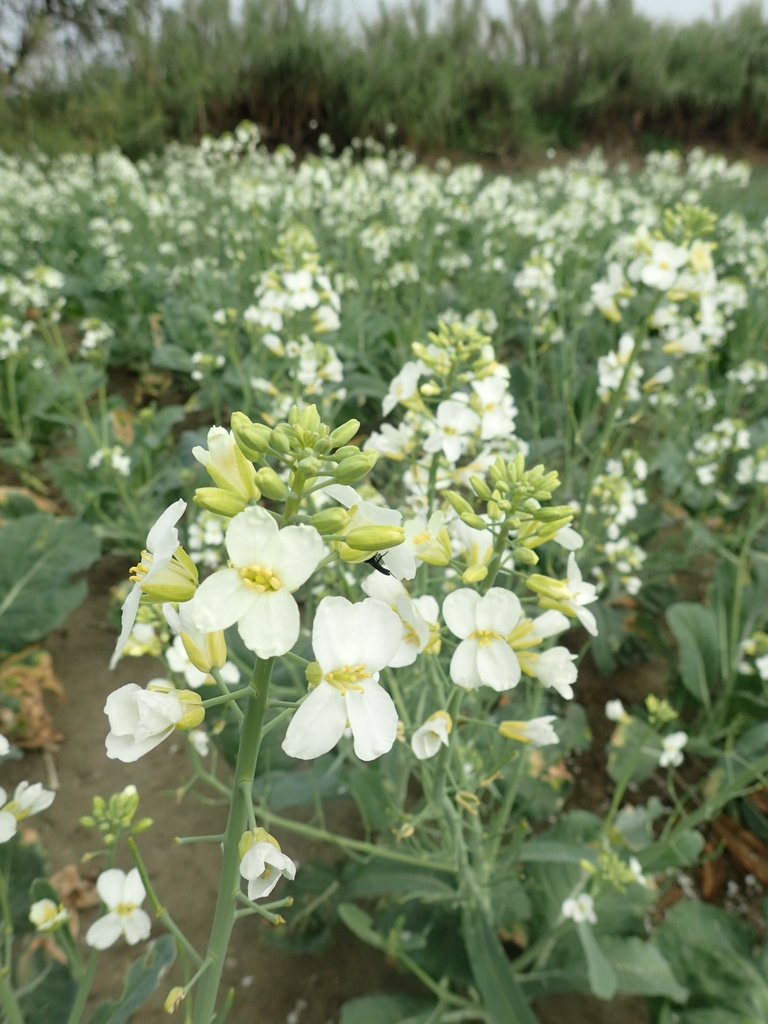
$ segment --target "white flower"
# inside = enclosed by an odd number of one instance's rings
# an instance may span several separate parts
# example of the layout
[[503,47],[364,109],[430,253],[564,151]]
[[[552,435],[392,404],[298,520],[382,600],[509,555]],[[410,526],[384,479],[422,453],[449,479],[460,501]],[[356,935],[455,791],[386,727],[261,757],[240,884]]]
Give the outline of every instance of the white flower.
[[405,363],[397,375],[391,381],[388,392],[382,403],[383,416],[387,416],[398,403],[405,402],[414,396],[417,391],[418,382],[425,369],[424,365],[419,361],[411,361]]
[[522,613],[520,602],[514,594],[501,588],[492,587],[482,596],[473,590],[464,587],[448,595],[443,604],[443,616],[449,628],[461,641],[453,655],[450,666],[451,679],[460,686],[472,689],[485,684],[498,691],[509,690],[518,684],[521,673],[520,663],[506,639],[521,619]]
[[[325,488],[324,492],[352,513],[347,529],[351,530],[369,526],[401,526],[402,514],[396,510],[364,500],[358,494],[352,486],[334,484]],[[407,545],[401,544],[394,548],[384,550],[380,552],[382,564],[399,580],[414,578],[416,570],[416,559],[412,550],[400,551]]]
[[683,763],[683,755],[682,751],[688,741],[688,736],[684,731],[679,731],[668,735],[662,738],[662,745],[663,749],[659,759],[659,767],[677,767]]
[[583,627],[593,636],[597,636],[598,632],[596,618],[584,606],[597,600],[597,587],[593,584],[584,582],[575,558],[575,554],[571,553],[568,558],[567,571],[567,594],[562,602],[563,609],[568,611],[579,620]]
[[214,426],[209,429],[207,437],[208,449],[196,445],[192,450],[193,456],[206,470],[216,485],[236,495],[246,502],[253,498],[258,498],[254,465],[245,457],[238,447],[233,433],[220,426]]
[[577,923],[597,924],[597,917],[594,908],[594,902],[592,897],[586,893],[582,893],[576,897],[569,898],[564,901],[561,908],[561,913],[564,918],[572,920]]
[[10,749],[10,744],[8,740],[4,735],[0,734],[0,757],[5,757],[9,753]]
[[313,626],[313,647],[321,675],[320,680],[301,705],[290,722],[283,744],[283,750],[291,757],[311,759],[329,751],[338,743],[348,725],[352,732],[355,752],[361,760],[373,760],[391,749],[397,734],[397,712],[390,696],[378,683],[379,672],[390,663],[400,646],[402,635],[402,624],[392,610],[381,602],[370,598],[354,605],[342,597],[326,597],[320,602]]
[[575,665],[576,656],[562,646],[558,646],[543,652],[527,652],[526,666],[545,687],[555,689],[563,699],[569,700],[573,698],[573,684],[577,681],[578,671]]
[[22,781],[16,787],[12,800],[8,801],[6,791],[0,786],[0,844],[8,841],[16,834],[18,823],[27,817],[47,809],[52,803],[55,797],[55,792],[44,788],[41,783],[30,784],[26,781]]
[[203,672],[192,664],[186,650],[181,636],[177,634],[172,644],[164,653],[165,659],[171,672],[184,676],[186,684],[193,689],[201,687],[210,677],[208,673]]
[[210,739],[208,733],[203,729],[194,729],[188,732],[188,738],[199,757],[206,757],[210,749]]
[[554,534],[551,539],[568,551],[575,551],[583,547],[584,541],[582,537],[576,530],[569,526],[563,527]]
[[552,726],[552,722],[556,721],[556,716],[551,715],[536,718],[526,721],[520,721],[508,720],[500,723],[498,731],[505,738],[537,747],[557,744],[559,740],[557,734]]
[[55,930],[61,925],[67,922],[70,916],[69,911],[61,904],[56,904],[52,899],[42,899],[30,905],[29,920],[39,932],[50,932]]
[[240,871],[241,876],[248,881],[247,895],[250,900],[256,900],[269,896],[282,876],[292,881],[296,873],[296,865],[287,855],[283,854],[277,841],[264,830],[256,828],[253,832],[244,834],[240,844],[240,852],[241,856]]
[[465,402],[454,399],[447,399],[439,404],[436,411],[436,422],[432,426],[432,431],[424,443],[424,451],[432,453],[442,451],[449,463],[455,464],[467,449],[470,437],[477,431],[481,423],[480,418]]
[[[177,582],[178,571],[173,558],[180,546],[178,532],[175,526],[186,509],[186,502],[180,499],[165,510],[152,526],[147,536],[146,550],[142,552],[141,561],[133,568],[131,578],[135,583],[123,605],[121,632],[110,662],[110,669],[114,668],[129,637],[137,615],[143,588],[150,584]],[[176,598],[184,601],[189,594]],[[165,600],[175,599],[170,593]]]
[[679,269],[688,261],[688,251],[665,240],[653,242],[653,247],[648,261],[639,276],[643,284],[664,291],[669,290],[674,283]]
[[609,721],[618,722],[622,722],[628,720],[628,716],[623,704],[620,699],[606,701],[605,708],[605,716]]
[[369,597],[379,600],[386,604],[399,616],[402,626],[402,640],[398,650],[389,663],[389,667],[403,667],[414,663],[418,655],[428,644],[430,635],[429,626],[420,613],[415,603],[410,597],[402,583],[392,577],[387,577],[375,571],[362,582],[362,588]]
[[149,915],[139,907],[145,898],[146,892],[138,871],[135,867],[128,873],[116,868],[103,871],[97,881],[97,891],[108,910],[106,914],[93,923],[86,934],[85,940],[88,945],[99,950],[103,950],[113,945],[122,935],[131,946],[139,942],[148,938],[151,931],[151,921]]
[[168,685],[167,680],[155,679],[148,686],[155,684],[164,688],[160,690],[145,689],[134,683],[127,684],[110,694],[106,702],[104,710],[109,719],[110,731],[106,738],[106,752],[108,757],[128,763],[133,762],[154,748],[171,734],[184,715],[185,708],[179,693],[173,690],[166,692]]
[[632,856],[629,860],[628,866],[636,882],[646,888],[650,887],[649,881],[642,871],[642,867],[639,861],[636,857]]
[[449,736],[452,730],[452,719],[447,712],[441,710],[432,714],[414,733],[411,740],[411,747],[418,760],[425,760],[431,758],[438,752],[441,746],[449,746]]
[[299,636],[300,622],[298,606],[292,595],[311,575],[323,555],[324,547],[319,533],[312,526],[296,525],[280,530],[269,512],[260,507],[251,507],[236,515],[226,531],[226,545],[231,567],[217,571],[200,585],[193,599],[192,614],[197,627],[204,632],[223,630],[236,623],[245,645],[262,659],[283,654],[292,648]]

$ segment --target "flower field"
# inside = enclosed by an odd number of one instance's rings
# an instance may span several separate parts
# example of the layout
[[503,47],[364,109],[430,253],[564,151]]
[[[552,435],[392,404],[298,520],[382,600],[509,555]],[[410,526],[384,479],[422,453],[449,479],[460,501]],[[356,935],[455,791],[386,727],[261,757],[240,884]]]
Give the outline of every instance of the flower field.
[[[0,1007],[10,1024],[183,1020],[196,1024],[253,1020],[272,978],[241,985],[234,967],[257,940],[287,979],[325,951],[349,948],[370,967],[337,983],[330,1003],[299,999],[292,1024],[453,1024],[548,1024],[555,996],[567,1018],[585,995],[614,1023],[741,1024],[768,1020],[765,888],[768,884],[768,216],[759,172],[704,151],[651,153],[641,167],[609,166],[599,153],[514,178],[472,164],[419,166],[411,154],[368,141],[298,161],[286,146],[268,153],[255,126],[133,163],[120,154],[0,159],[0,786],[0,908],[6,927],[0,958]],[[40,696],[56,686],[63,629],[107,646],[70,685],[64,743]],[[189,883],[174,885],[174,862],[205,875],[209,898],[189,917]],[[87,850],[76,900],[52,872]],[[88,769],[69,769],[73,747],[92,752]],[[154,776],[173,792],[143,794]]]

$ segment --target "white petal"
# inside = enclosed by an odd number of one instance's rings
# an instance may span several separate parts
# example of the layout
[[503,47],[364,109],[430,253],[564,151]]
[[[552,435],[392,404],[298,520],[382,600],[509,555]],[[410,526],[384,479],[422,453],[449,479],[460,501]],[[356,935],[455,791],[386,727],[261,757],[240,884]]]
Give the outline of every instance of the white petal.
[[169,726],[165,731],[139,740],[135,736],[127,735],[117,735],[111,732],[106,736],[106,753],[108,758],[120,760],[125,763],[132,763],[156,747],[173,732],[173,726]]
[[119,939],[122,933],[122,918],[117,913],[109,912],[91,925],[86,934],[85,940],[88,945],[95,949],[102,950],[109,948]]
[[271,566],[277,572],[285,587],[292,592],[302,585],[315,570],[324,553],[324,544],[320,535],[313,527],[306,525],[288,526],[279,532],[276,551]]
[[301,759],[312,759],[328,752],[337,744],[343,735],[347,721],[347,713],[344,700],[339,691],[329,684],[321,682],[308,696],[293,716],[287,730],[282,746],[283,751],[289,756]]
[[140,875],[138,869],[134,868],[127,873],[124,884],[122,902],[130,904],[138,905],[142,903],[146,895],[146,891]]
[[590,635],[594,636],[598,636],[598,629],[596,619],[592,612],[582,606],[572,605],[577,618]]
[[319,603],[313,624],[312,643],[315,656],[325,673],[344,664],[342,653],[345,636],[348,630],[348,616],[353,604],[344,597],[324,597]]
[[6,811],[0,811],[0,843],[7,842],[17,832],[17,820],[14,815]]
[[370,761],[388,752],[394,744],[397,733],[397,711],[390,695],[376,683],[371,681],[365,683],[363,693],[353,689],[347,690],[346,701],[347,713],[354,740],[355,755],[363,761]]
[[481,599],[476,609],[476,624],[478,629],[494,631],[505,637],[513,630],[519,621],[522,613],[519,599],[512,593],[502,588],[491,587]]
[[128,944],[133,945],[148,938],[151,932],[151,920],[148,914],[142,908],[137,908],[130,914],[123,917],[123,928],[126,940]]
[[279,530],[276,522],[263,507],[250,507],[237,515],[231,520],[226,533],[226,546],[229,557],[235,566],[261,565],[267,567],[272,567],[272,559]]
[[183,499],[179,499],[166,509],[152,526],[147,536],[147,548],[152,554],[161,558],[171,556],[179,546],[178,532],[174,527],[183,514],[187,506]]
[[141,585],[136,583],[129,593],[122,607],[121,630],[116,646],[109,665],[110,670],[114,669],[127,642],[136,619],[141,596]]
[[257,592],[245,584],[237,569],[223,569],[213,573],[199,586],[192,601],[192,613],[197,628],[204,632],[213,632],[225,629],[234,624],[250,610]]
[[255,594],[250,610],[239,621],[238,630],[246,646],[261,658],[267,658],[284,654],[292,648],[298,639],[300,628],[300,617],[297,603],[287,589]]
[[477,655],[477,663],[478,673],[484,685],[488,686],[499,692],[507,690],[516,686],[520,680],[521,670],[519,663],[513,651],[506,642],[499,640],[490,643],[487,647],[480,645]]
[[533,620],[533,624],[535,635],[542,639],[547,639],[569,628],[569,622],[567,616],[558,611],[553,610],[549,610],[538,616]]
[[450,666],[450,675],[453,682],[465,688],[476,688],[482,684],[477,665],[478,643],[472,640],[464,640],[459,645],[453,655]]
[[468,588],[463,588],[453,592],[446,597],[443,603],[443,616],[448,627],[457,637],[466,640],[476,627],[476,617],[477,607],[481,599],[477,592]]
[[111,909],[119,905],[123,900],[123,894],[125,881],[126,877],[125,872],[120,869],[114,868],[103,871],[99,876],[97,880],[97,891],[102,901],[107,907]]
[[400,646],[403,634],[402,622],[399,616],[387,605],[370,597],[353,606],[353,614],[350,626],[356,633],[356,645],[362,640],[365,653],[359,662],[348,661],[348,664],[365,664],[372,673],[377,672],[388,665]]

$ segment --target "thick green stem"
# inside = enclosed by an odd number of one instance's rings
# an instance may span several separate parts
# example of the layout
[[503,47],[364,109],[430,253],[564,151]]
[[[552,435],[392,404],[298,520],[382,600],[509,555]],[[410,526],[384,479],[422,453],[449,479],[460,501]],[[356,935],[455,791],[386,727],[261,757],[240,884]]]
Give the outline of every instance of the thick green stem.
[[24,1024],[24,1022],[19,1005],[13,992],[10,979],[9,965],[5,965],[0,970],[0,1006],[3,1012],[3,1020],[7,1020],[9,1024]]
[[193,1024],[209,1024],[213,1017],[220,983],[235,917],[237,893],[240,887],[239,864],[239,842],[247,827],[251,784],[254,778],[261,738],[270,678],[274,659],[257,660],[251,683],[253,693],[248,700],[242,725],[229,814],[223,846],[223,859],[217,900],[209,943],[205,958],[211,963],[200,979],[194,1007]]
[[81,1024],[92,985],[98,961],[98,952],[92,948],[84,975],[80,979],[76,999],[73,1005],[66,1024]]

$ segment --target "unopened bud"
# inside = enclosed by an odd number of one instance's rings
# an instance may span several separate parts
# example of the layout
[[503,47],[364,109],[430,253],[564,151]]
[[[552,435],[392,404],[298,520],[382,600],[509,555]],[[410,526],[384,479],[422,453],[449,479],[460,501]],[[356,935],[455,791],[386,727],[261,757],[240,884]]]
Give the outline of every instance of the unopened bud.
[[340,447],[333,455],[334,460],[338,461],[342,461],[352,456],[359,454],[360,450],[359,446],[352,444],[347,444]]
[[486,566],[482,565],[475,565],[469,567],[462,575],[462,581],[466,584],[473,584],[481,582],[488,574],[488,570]]
[[351,517],[349,511],[340,507],[323,509],[310,517],[310,523],[321,535],[338,534],[346,530],[349,524]]
[[216,487],[202,487],[196,489],[193,500],[197,506],[207,511],[226,517],[231,518],[243,511],[247,503],[246,499],[237,495],[230,491],[226,491]]
[[360,421],[353,418],[348,420],[343,424],[332,431],[329,438],[334,449],[338,449],[347,445],[357,434],[360,428]]
[[290,437],[286,430],[282,427],[275,427],[270,434],[270,444],[274,449],[284,455],[289,454],[291,449]]
[[542,522],[553,522],[562,519],[567,519],[570,521],[574,515],[574,509],[570,506],[565,505],[563,506],[552,506],[544,508],[540,508],[536,513],[535,518]]
[[312,661],[306,666],[305,675],[308,683],[311,688],[315,688],[321,681],[323,677],[323,669],[317,661]]
[[287,496],[288,491],[286,485],[271,466],[265,466],[256,471],[256,483],[260,490],[268,499],[276,501],[284,501]]
[[315,405],[314,404],[305,407],[299,414],[298,424],[305,432],[317,434],[322,425],[322,421]]
[[164,1012],[170,1015],[176,1011],[186,997],[186,992],[182,986],[176,986],[169,991],[163,1005]]
[[335,479],[338,483],[350,485],[360,481],[369,474],[378,459],[378,453],[374,451],[365,451],[352,456],[341,462],[335,472]]
[[245,413],[237,411],[232,414],[230,424],[238,446],[245,456],[250,459],[257,459],[264,455],[268,449],[271,431],[266,425],[253,423]]
[[[446,499],[457,514],[461,516],[465,514],[474,514],[474,509],[466,499],[455,491],[450,490],[445,492]],[[483,522],[483,528],[487,525]]]
[[539,558],[536,552],[527,547],[518,546],[513,549],[512,553],[515,564],[519,564],[533,566],[538,564]]
[[475,493],[481,500],[486,501],[491,497],[491,491],[486,482],[480,477],[476,475],[470,476],[470,483],[472,488]]
[[175,724],[175,728],[185,731],[196,728],[203,722],[205,715],[205,710],[202,706],[202,698],[200,694],[194,691],[188,690],[176,691],[176,695],[181,702],[184,708],[184,712],[181,719]]
[[478,515],[473,513],[464,513],[459,517],[463,523],[473,529],[480,530],[485,530],[487,526],[487,522]]
[[346,545],[356,551],[371,552],[385,551],[403,543],[405,539],[405,533],[402,527],[388,526],[375,526],[359,527],[352,530],[345,536]]

